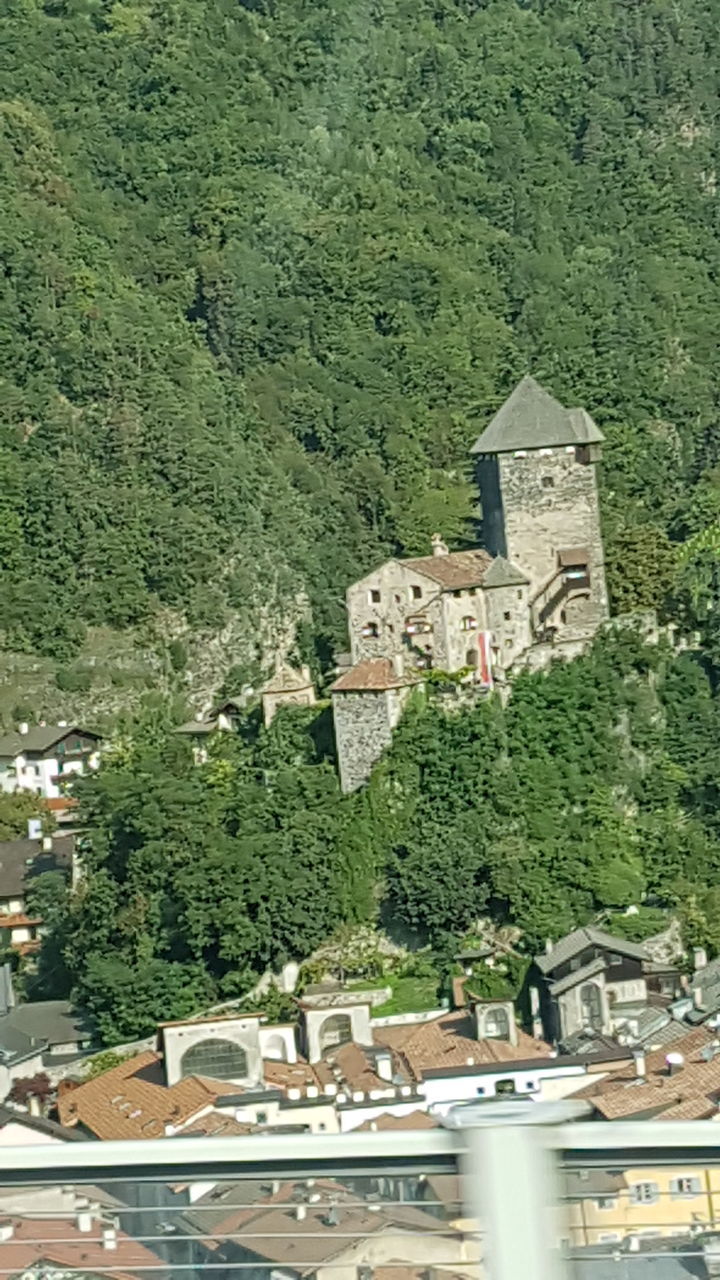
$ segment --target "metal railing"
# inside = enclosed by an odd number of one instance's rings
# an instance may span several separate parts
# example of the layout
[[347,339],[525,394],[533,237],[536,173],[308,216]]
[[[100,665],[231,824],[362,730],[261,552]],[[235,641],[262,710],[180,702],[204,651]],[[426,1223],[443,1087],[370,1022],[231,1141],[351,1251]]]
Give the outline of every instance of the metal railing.
[[192,1137],[142,1141],[59,1143],[0,1148],[0,1276],[39,1280],[104,1276],[119,1280],[150,1276],[199,1280],[445,1280],[678,1280],[720,1272],[720,1129],[712,1122],[573,1123],[556,1126],[529,1124],[510,1114],[503,1123],[476,1121],[454,1129],[321,1135],[256,1135],[218,1138]]

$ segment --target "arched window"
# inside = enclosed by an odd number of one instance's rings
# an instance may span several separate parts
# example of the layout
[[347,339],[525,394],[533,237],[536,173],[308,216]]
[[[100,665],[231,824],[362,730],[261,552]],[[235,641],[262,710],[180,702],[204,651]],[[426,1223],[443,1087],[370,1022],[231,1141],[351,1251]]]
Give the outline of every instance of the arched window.
[[585,1025],[597,1030],[602,1028],[603,1016],[601,996],[599,987],[594,983],[587,983],[581,987],[580,995],[583,1021]]
[[477,622],[474,616],[467,615],[462,618],[461,623],[461,629],[466,632],[474,630],[477,626]]
[[488,1011],[485,1015],[484,1024],[484,1032],[486,1038],[495,1038],[503,1040],[509,1040],[510,1036],[510,1023],[507,1011],[503,1007]]
[[471,648],[467,650],[465,660],[465,665],[471,668],[477,668],[479,660],[479,651],[475,648]]
[[321,1055],[329,1050],[352,1040],[352,1024],[349,1016],[344,1014],[337,1014],[326,1019],[321,1025],[319,1038]]
[[270,1060],[287,1062],[287,1047],[284,1039],[280,1034],[275,1034],[268,1037],[264,1044],[263,1057]]
[[181,1058],[181,1074],[183,1078],[192,1075],[200,1074],[220,1080],[240,1080],[248,1075],[247,1055],[241,1047],[231,1041],[211,1038],[201,1041],[187,1049]]

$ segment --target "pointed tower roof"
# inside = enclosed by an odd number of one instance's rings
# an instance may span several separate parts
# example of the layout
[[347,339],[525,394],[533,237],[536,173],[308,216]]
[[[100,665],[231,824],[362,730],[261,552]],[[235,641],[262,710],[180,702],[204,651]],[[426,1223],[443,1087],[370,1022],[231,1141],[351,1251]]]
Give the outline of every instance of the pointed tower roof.
[[529,584],[529,578],[515,565],[502,556],[498,556],[494,559],[490,568],[484,577],[483,586],[487,588],[504,587]]
[[583,408],[567,409],[530,376],[524,376],[481,434],[472,449],[473,453],[498,453],[566,445],[585,445],[602,442],[604,438],[599,429]]

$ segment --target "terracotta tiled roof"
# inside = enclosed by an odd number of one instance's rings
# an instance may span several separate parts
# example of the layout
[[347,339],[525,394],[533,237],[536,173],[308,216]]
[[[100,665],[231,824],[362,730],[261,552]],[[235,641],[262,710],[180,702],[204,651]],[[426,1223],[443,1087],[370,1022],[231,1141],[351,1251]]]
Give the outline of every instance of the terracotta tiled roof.
[[398,1116],[385,1112],[359,1126],[355,1132],[372,1131],[393,1131],[422,1130],[438,1128],[438,1122],[426,1112],[416,1110],[407,1114]]
[[477,1040],[474,1036],[474,1020],[471,1014],[463,1010],[457,1010],[425,1023],[402,1026],[389,1026],[376,1028],[374,1034],[376,1042],[394,1050],[406,1063],[413,1078],[419,1080],[425,1070],[462,1066],[510,1062],[550,1056],[550,1049],[547,1044],[518,1029],[516,1044],[494,1039]]
[[80,1231],[74,1220],[53,1218],[47,1219],[13,1219],[13,1238],[0,1242],[0,1271],[5,1277],[23,1273],[43,1262],[70,1272],[84,1275],[97,1272],[114,1280],[133,1280],[137,1277],[144,1277],[165,1265],[158,1256],[120,1230],[116,1232],[115,1248],[109,1250],[103,1243],[102,1228],[95,1222],[89,1232]]
[[490,554],[485,549],[475,549],[467,551],[453,552],[400,561],[403,565],[432,579],[440,585],[443,590],[457,590],[481,585],[485,575],[492,562]]
[[280,1089],[286,1092],[291,1088],[306,1089],[308,1085],[317,1087],[320,1083],[316,1070],[304,1059],[299,1057],[297,1063],[289,1063],[281,1061],[266,1059],[263,1063],[263,1074],[266,1084],[272,1088]]
[[240,1123],[232,1116],[214,1110],[182,1128],[176,1136],[181,1137],[196,1135],[213,1136],[243,1136],[261,1131],[261,1127],[250,1123]]
[[132,1138],[150,1139],[164,1136],[166,1126],[179,1126],[213,1104],[218,1096],[229,1091],[226,1083],[189,1077],[168,1088],[163,1083],[159,1055],[149,1050],[58,1097],[58,1111],[60,1122],[71,1127],[79,1124],[103,1140]]
[[713,1032],[703,1026],[690,1032],[672,1045],[672,1052],[681,1054],[684,1060],[682,1067],[670,1075],[666,1061],[666,1048],[647,1054],[645,1066],[645,1081],[640,1083],[634,1067],[614,1072],[609,1077],[585,1087],[572,1096],[591,1100],[597,1111],[607,1119],[618,1119],[652,1111],[658,1119],[687,1119],[702,1118],[716,1113],[714,1098],[720,1094],[720,1054],[706,1061],[701,1051],[712,1043],[715,1037]]
[[338,678],[331,687],[331,692],[360,691],[381,691],[405,686],[414,682],[414,677],[408,674],[400,675],[396,673],[390,660],[386,658],[361,660],[347,672]]
[[[285,1184],[277,1194],[250,1208],[232,1214],[213,1227],[222,1254],[231,1258],[236,1245],[234,1240],[224,1241],[221,1237],[247,1230],[244,1248],[269,1261],[291,1267],[298,1275],[312,1274],[320,1263],[344,1254],[372,1236],[397,1228],[408,1232],[406,1249],[417,1253],[417,1263],[424,1262],[423,1232],[442,1233],[446,1228],[441,1221],[418,1208],[408,1205],[381,1204],[379,1212],[359,1203],[357,1194],[337,1185],[330,1190],[322,1181],[313,1185],[313,1192],[322,1196],[321,1203],[303,1203],[304,1216],[298,1216],[296,1203],[287,1203],[294,1200],[295,1184]],[[336,1225],[329,1223],[327,1218],[330,1206],[334,1206]],[[416,1260],[408,1257],[405,1266]]]

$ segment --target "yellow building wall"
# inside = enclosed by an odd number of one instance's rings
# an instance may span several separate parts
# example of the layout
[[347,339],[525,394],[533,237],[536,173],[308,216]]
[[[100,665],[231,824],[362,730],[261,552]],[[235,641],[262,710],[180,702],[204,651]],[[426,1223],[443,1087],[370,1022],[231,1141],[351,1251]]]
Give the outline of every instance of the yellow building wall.
[[[621,1240],[630,1235],[647,1233],[668,1236],[686,1234],[692,1229],[720,1223],[720,1169],[679,1165],[670,1167],[635,1168],[624,1172],[624,1183],[619,1189],[610,1208],[601,1208],[595,1195],[588,1191],[588,1198],[582,1198],[582,1193],[569,1204],[568,1225],[570,1243],[577,1246],[605,1243],[615,1234]],[[685,1177],[699,1178],[700,1193],[681,1197],[671,1194],[672,1181]],[[632,1187],[638,1183],[656,1183],[658,1190],[657,1199],[652,1203],[638,1203],[632,1199]]]

